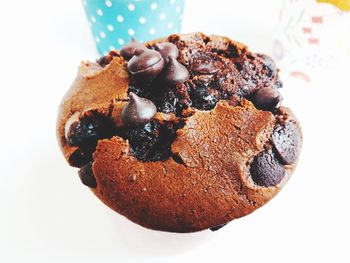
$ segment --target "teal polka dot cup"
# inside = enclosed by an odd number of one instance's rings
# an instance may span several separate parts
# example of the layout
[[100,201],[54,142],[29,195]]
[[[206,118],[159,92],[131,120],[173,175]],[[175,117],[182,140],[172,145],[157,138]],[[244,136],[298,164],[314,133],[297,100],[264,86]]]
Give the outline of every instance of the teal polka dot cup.
[[98,51],[103,56],[111,50],[119,49],[130,41],[131,38],[135,38],[137,41],[142,42],[180,32],[181,28],[181,24],[184,5],[184,0],[94,0],[83,0],[84,9],[90,25],[92,34]]

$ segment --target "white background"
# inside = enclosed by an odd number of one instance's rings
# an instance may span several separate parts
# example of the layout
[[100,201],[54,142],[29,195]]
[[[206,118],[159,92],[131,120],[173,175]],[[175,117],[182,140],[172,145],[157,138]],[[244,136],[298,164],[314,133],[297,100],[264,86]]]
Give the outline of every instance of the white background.
[[[0,1],[0,56],[2,60],[0,64],[0,168],[0,262],[237,262],[350,262],[349,249],[350,242],[349,191],[350,176],[349,161],[349,72],[340,65],[337,74],[325,72],[308,85],[283,75],[285,85],[283,92],[285,105],[291,106],[301,122],[304,132],[304,145],[299,165],[293,177],[280,194],[265,206],[249,216],[235,221],[216,233],[205,231],[193,234],[172,234],[147,230],[131,223],[106,207],[85,187],[80,183],[76,170],[67,165],[58,148],[55,136],[55,123],[59,101],[72,82],[80,61],[97,57],[80,1],[64,0],[56,1]],[[192,0],[187,3],[184,16],[183,32],[198,31],[227,35],[251,46],[253,50],[269,52],[273,33],[275,29],[280,2],[271,0],[261,1],[206,1]]]

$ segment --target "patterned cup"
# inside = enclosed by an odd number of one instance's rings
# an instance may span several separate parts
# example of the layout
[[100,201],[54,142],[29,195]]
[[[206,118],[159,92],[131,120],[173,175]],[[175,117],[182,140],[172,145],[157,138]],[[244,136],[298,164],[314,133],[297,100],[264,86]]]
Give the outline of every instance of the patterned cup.
[[83,0],[84,9],[90,25],[92,34],[95,41],[98,52],[103,55],[114,49],[118,49],[130,41],[132,37],[141,42],[166,36],[170,34],[181,32],[181,24],[184,5],[184,0]]
[[284,0],[280,13],[278,26],[278,30],[273,47],[273,54],[279,65],[282,70],[292,76],[309,82],[314,78],[321,76],[325,71],[329,72],[347,67],[338,65],[348,65],[350,68],[350,10],[350,0]]

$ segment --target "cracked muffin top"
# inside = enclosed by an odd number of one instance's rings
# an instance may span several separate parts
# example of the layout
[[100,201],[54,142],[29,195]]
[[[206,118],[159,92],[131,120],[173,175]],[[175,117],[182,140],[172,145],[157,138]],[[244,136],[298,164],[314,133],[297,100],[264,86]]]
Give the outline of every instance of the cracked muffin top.
[[279,90],[283,86],[278,75],[278,70],[272,59],[266,55],[250,52],[245,45],[220,36],[207,36],[201,33],[177,34],[143,44],[133,40],[119,51],[113,51],[94,62],[82,62],[72,86],[63,99],[60,106],[57,124],[58,140],[64,156],[71,166],[80,168],[78,173],[82,182],[90,188],[106,205],[140,225],[153,229],[175,232],[192,232],[210,228],[214,230],[234,219],[249,214],[270,200],[283,186],[295,168],[301,148],[302,138],[299,124],[290,110],[282,105],[282,97]]

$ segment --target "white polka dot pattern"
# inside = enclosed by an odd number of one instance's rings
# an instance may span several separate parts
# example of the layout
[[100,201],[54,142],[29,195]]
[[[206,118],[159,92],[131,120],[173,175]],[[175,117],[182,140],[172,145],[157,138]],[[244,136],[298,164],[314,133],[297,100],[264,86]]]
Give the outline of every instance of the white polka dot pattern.
[[151,28],[149,31],[150,36],[151,35],[154,35],[156,33],[156,29],[155,28]]
[[140,24],[145,24],[146,23],[146,19],[144,17],[140,17],[139,20]]
[[114,29],[114,28],[110,23],[108,26],[107,24],[107,29],[112,32]]
[[154,10],[156,10],[158,7],[157,3],[153,2],[151,5],[151,9]]
[[123,22],[124,20],[123,16],[119,15],[117,17],[117,21],[119,22]]
[[166,16],[166,14],[162,13],[160,16],[160,20],[165,20]]
[[129,42],[132,37],[141,42],[156,38],[160,38],[173,33],[178,33],[181,27],[181,23],[184,4],[184,0],[131,0],[127,1],[113,0],[83,0],[83,5],[87,15],[88,21],[90,27],[98,50],[101,55],[108,53],[110,50],[119,49],[124,45]]
[[133,29],[128,29],[128,35],[133,36],[134,36],[135,32]]
[[133,4],[129,4],[128,7],[129,11],[134,11],[135,9],[135,5]]
[[97,9],[96,12],[99,16],[102,16],[103,15],[103,11],[101,9]]

